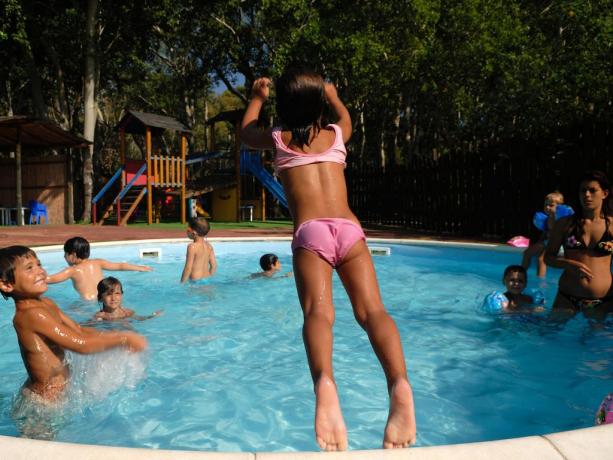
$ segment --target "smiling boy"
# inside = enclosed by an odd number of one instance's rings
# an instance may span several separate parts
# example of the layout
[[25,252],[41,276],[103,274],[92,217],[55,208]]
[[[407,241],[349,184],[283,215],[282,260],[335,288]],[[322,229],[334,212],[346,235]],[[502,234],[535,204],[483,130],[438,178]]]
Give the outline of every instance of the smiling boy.
[[48,401],[56,400],[60,398],[68,381],[70,371],[64,360],[65,350],[86,354],[99,352],[112,348],[123,346],[132,351],[142,351],[148,346],[145,338],[132,332],[102,332],[95,329],[82,327],[63,313],[53,301],[43,296],[47,289],[47,275],[34,251],[24,246],[11,246],[0,250],[0,292],[5,299],[12,298],[15,304],[15,315],[13,321],[23,361],[29,377],[25,385],[24,392],[31,392]]

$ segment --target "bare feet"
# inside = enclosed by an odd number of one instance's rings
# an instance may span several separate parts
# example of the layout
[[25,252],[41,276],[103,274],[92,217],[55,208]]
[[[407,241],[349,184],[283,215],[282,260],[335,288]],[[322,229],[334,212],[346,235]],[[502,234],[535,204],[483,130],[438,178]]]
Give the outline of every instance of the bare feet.
[[412,390],[410,385],[406,379],[399,379],[392,387],[390,394],[390,409],[386,427],[384,433],[383,448],[400,448],[407,447],[415,442],[416,434],[416,425]]
[[315,385],[316,406],[315,423],[315,430],[317,442],[322,450],[328,451],[347,450],[347,433],[340,406],[336,386],[330,378],[321,376]]

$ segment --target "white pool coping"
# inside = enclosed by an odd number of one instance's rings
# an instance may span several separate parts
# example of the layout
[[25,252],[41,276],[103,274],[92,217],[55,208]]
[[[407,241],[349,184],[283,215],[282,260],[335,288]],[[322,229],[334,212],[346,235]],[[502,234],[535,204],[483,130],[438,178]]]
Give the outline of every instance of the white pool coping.
[[[474,460],[505,459],[548,460],[590,460],[613,459],[613,424],[543,435],[484,442],[390,450],[383,449],[334,452],[204,452],[115,447],[44,441],[0,435],[0,459],[23,460],[37,459],[54,460],[78,459],[83,460],[164,460],[168,459],[187,460],[311,460],[324,457],[331,460]],[[380,243],[491,249],[504,252],[515,252],[523,249],[497,244],[447,242],[407,239],[369,238],[367,242]],[[93,247],[152,243],[188,243],[188,238],[168,238],[92,243]],[[291,237],[278,237],[230,237],[210,238],[209,241],[290,241]],[[35,247],[36,251],[62,250],[62,245]]]
[[533,436],[495,441],[440,446],[387,450],[380,449],[336,452],[203,452],[114,447],[43,441],[5,436],[0,436],[0,458],[15,460],[29,460],[33,459],[56,460],[78,459],[83,460],[163,460],[171,459],[182,460],[312,460],[324,458],[331,460],[498,460],[512,459],[533,460],[600,460],[613,458],[613,424],[539,436]]
[[[430,240],[403,238],[367,238],[367,243],[399,244],[422,246],[465,248],[482,249],[486,249],[503,252],[521,252],[526,248],[517,248],[509,245],[496,243],[480,243]],[[150,239],[95,242],[90,243],[90,247],[120,246],[138,244],[168,244],[189,243],[191,240],[186,237],[181,238],[166,238]],[[264,241],[268,242],[277,241],[292,241],[292,236],[278,236],[268,237],[262,236],[246,237],[243,236],[239,237],[214,237],[206,239],[210,242],[253,242]],[[40,251],[63,250],[63,244],[39,246],[31,248],[36,251]]]

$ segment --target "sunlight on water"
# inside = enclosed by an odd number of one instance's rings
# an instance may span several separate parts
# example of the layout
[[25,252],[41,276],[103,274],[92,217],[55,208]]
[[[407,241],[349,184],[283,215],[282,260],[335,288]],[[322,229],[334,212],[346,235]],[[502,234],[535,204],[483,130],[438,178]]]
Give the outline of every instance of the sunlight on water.
[[[13,306],[8,301],[0,318],[0,421],[0,433],[71,442],[170,449],[241,451],[318,450],[313,435],[314,396],[302,341],[302,316],[292,278],[248,280],[248,274],[259,271],[258,258],[267,251],[279,254],[284,272],[292,269],[289,242],[243,243],[214,243],[220,271],[209,283],[179,284],[186,244],[94,247],[91,256],[153,265],[153,273],[114,272],[124,285],[124,305],[142,316],[163,309],[164,315],[146,321],[97,325],[100,329],[130,328],[148,337],[149,351],[137,355],[120,349],[85,356],[69,353],[72,380],[62,407],[42,408],[18,395],[26,377],[11,321]],[[578,315],[563,325],[549,322],[547,312],[530,315],[484,314],[480,307],[486,293],[503,288],[500,279],[505,266],[519,261],[520,253],[495,252],[477,249],[379,245],[391,247],[391,256],[374,257],[384,302],[399,327],[415,395],[419,445],[436,445],[524,436],[591,426],[601,398],[613,389],[613,321],[597,323]],[[355,321],[347,297],[335,275],[334,298],[336,309],[334,366],[351,449],[379,448],[387,416],[386,381],[365,334]],[[89,320],[99,308],[98,303],[80,301],[69,283],[50,286],[48,295],[79,323]],[[551,269],[546,280],[537,281],[531,272],[530,286],[541,288],[550,307],[559,273]],[[61,253],[40,253],[44,267],[52,273],[66,266]],[[141,248],[162,247],[162,258],[138,259]]]

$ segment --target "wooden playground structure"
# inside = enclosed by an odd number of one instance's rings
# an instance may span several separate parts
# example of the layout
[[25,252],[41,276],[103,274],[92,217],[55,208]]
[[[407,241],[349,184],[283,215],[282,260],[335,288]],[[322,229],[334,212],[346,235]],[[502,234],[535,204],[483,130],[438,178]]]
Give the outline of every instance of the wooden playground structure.
[[[148,224],[159,223],[165,205],[177,198],[180,203],[180,218],[182,223],[186,223],[187,213],[187,200],[198,198],[210,193],[209,204],[214,220],[238,222],[242,220],[266,219],[266,195],[267,189],[281,206],[288,207],[281,184],[266,169],[262,161],[262,152],[255,152],[242,149],[237,127],[242,115],[241,111],[224,112],[208,121],[207,126],[212,151],[187,155],[189,130],[180,122],[170,117],[128,110],[116,126],[120,137],[120,166],[92,200],[92,221],[98,225],[107,224],[126,225],[134,215],[142,202],[146,202],[146,220]],[[229,152],[215,151],[214,125],[219,122],[231,122],[234,133],[234,144]],[[128,158],[126,147],[128,134],[145,137],[140,159]],[[178,151],[168,150],[162,154],[162,135],[167,131],[176,132],[179,142]],[[241,191],[247,184],[240,177],[248,175],[253,178],[248,181],[254,191],[243,197]],[[191,214],[209,215],[195,200]],[[106,195],[107,201],[99,218],[99,203],[103,203]],[[112,190],[117,194],[109,203],[108,197]]]

